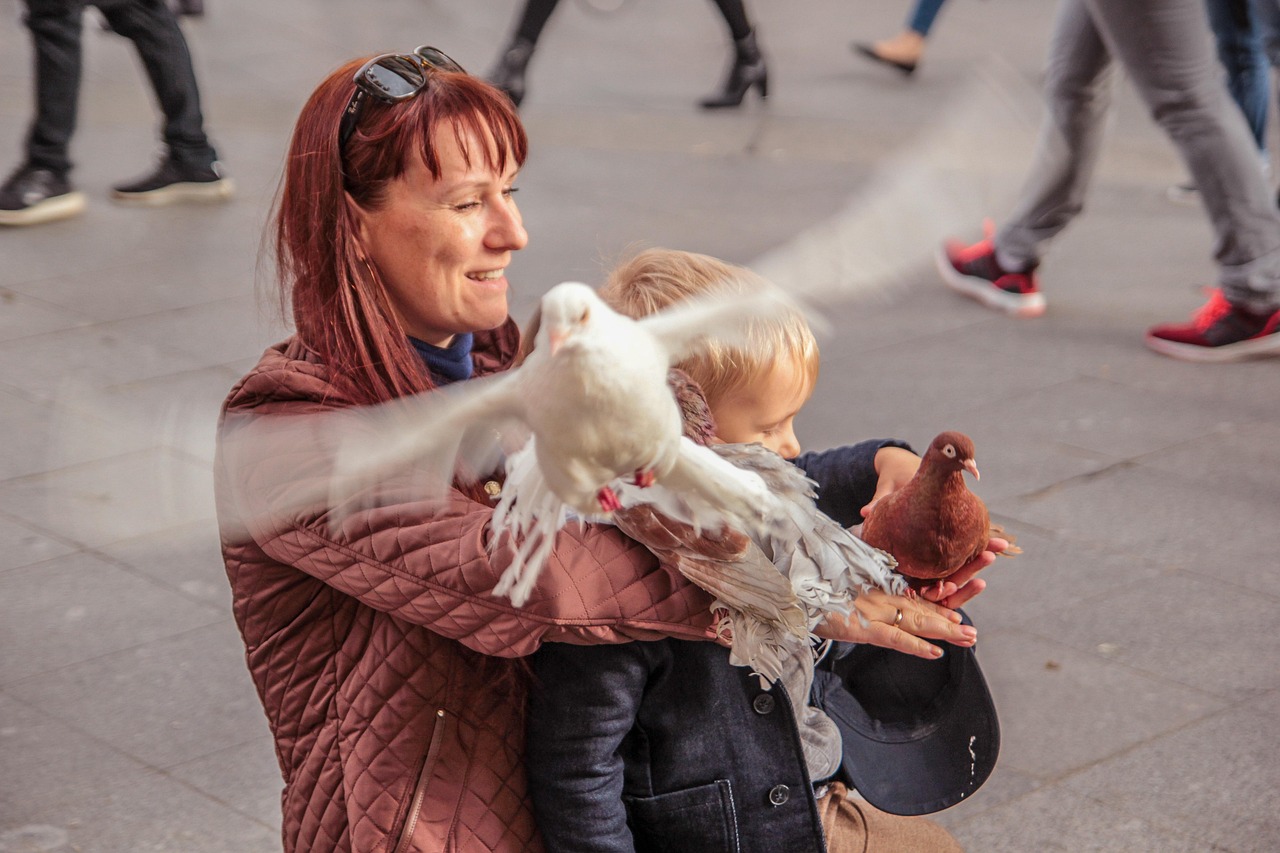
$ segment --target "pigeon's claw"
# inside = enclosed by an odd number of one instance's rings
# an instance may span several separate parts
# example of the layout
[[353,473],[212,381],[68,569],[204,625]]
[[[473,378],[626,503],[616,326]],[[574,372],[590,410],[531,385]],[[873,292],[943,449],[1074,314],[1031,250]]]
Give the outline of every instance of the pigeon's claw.
[[640,488],[647,488],[653,486],[656,481],[656,476],[653,469],[638,469],[635,473],[633,483]]
[[610,513],[622,508],[622,504],[615,492],[608,486],[604,486],[599,489],[596,496],[598,502],[603,512]]

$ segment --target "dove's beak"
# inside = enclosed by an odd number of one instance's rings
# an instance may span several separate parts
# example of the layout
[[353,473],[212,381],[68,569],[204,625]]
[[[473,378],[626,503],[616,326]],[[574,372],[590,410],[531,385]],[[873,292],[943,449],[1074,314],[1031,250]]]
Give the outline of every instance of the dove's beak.
[[566,332],[562,331],[548,331],[548,342],[550,353],[553,357],[562,346],[568,336]]
[[980,474],[975,460],[971,458],[964,461],[963,465],[964,469],[970,472],[974,476],[975,480],[980,480]]

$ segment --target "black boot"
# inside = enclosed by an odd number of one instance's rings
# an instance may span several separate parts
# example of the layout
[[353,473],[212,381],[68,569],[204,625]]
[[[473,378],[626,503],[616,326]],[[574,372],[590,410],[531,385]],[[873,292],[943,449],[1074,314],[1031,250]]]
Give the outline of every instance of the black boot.
[[497,64],[485,78],[492,84],[507,94],[518,108],[525,94],[525,76],[526,68],[535,50],[535,43],[525,38],[517,37],[501,55]]
[[705,109],[736,107],[740,105],[747,91],[754,86],[758,89],[761,98],[767,97],[767,69],[761,51],[757,45],[754,30],[746,36],[735,41],[735,56],[733,65],[721,91],[701,101],[700,106]]

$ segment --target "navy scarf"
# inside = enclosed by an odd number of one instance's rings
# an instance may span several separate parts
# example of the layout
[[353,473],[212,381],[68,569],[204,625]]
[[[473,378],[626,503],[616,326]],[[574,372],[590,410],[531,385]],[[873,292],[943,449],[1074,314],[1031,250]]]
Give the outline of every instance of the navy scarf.
[[471,378],[473,371],[473,363],[471,354],[473,343],[473,335],[469,333],[455,335],[450,345],[446,347],[438,347],[409,336],[409,341],[423,360],[435,385],[440,386]]

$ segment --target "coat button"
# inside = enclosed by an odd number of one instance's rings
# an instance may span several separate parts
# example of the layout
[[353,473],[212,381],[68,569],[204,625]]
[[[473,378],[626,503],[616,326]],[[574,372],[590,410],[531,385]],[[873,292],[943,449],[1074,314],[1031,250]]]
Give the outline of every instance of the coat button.
[[784,784],[780,784],[769,790],[769,800],[772,805],[776,806],[780,806],[786,803],[789,799],[789,787]]
[[502,487],[499,483],[493,480],[490,480],[485,483],[483,488],[487,495],[494,499],[496,497],[501,493]]
[[758,694],[753,701],[753,708],[756,713],[762,715],[770,714],[775,709],[775,700],[773,696],[769,694]]

